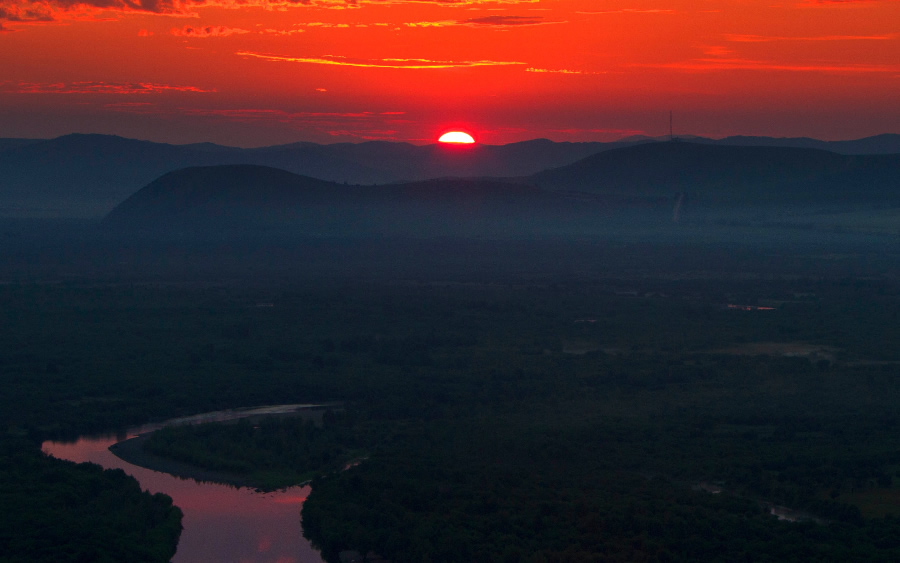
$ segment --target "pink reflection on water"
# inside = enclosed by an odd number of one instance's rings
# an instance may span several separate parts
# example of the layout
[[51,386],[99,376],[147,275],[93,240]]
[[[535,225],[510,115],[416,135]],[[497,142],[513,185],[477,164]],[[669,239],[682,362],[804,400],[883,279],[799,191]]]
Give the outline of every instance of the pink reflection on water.
[[186,563],[213,561],[227,563],[322,563],[321,555],[301,536],[300,509],[309,492],[309,487],[295,487],[271,493],[258,493],[246,488],[236,488],[225,485],[196,482],[132,465],[113,455],[107,448],[126,437],[107,436],[95,438],[81,438],[73,443],[46,442],[41,446],[44,452],[55,457],[76,462],[92,462],[107,468],[118,468],[135,477],[143,488],[153,493],[162,492],[170,496],[183,513],[183,530],[173,562]]

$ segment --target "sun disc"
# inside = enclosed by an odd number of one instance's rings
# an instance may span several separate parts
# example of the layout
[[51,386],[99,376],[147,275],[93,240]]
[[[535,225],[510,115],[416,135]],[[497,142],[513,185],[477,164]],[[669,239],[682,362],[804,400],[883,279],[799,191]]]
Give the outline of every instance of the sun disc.
[[439,142],[443,143],[447,143],[470,144],[475,142],[472,136],[466,133],[458,131],[452,131],[444,134],[439,138]]

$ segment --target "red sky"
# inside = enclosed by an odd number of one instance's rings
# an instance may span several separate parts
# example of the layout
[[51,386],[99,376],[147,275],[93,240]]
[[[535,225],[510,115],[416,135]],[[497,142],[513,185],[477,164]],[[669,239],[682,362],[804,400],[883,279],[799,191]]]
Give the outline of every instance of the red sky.
[[302,141],[331,142],[381,139],[428,143],[452,127],[468,131],[480,142],[497,144],[542,137],[558,140],[611,140],[634,134],[667,135],[669,110],[675,112],[675,134],[807,136],[835,141],[900,130],[900,0],[689,1],[639,0],[355,0],[0,0],[0,137],[51,137],[73,132],[94,132],[176,143],[210,141],[243,147]]

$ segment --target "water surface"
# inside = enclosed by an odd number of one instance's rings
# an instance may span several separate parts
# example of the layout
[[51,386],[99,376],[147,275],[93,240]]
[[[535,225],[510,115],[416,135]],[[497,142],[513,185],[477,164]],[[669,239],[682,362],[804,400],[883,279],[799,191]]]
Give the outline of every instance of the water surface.
[[92,462],[107,468],[118,468],[135,477],[145,490],[166,493],[183,512],[183,530],[173,562],[178,563],[210,562],[237,563],[322,563],[321,555],[302,536],[300,511],[310,487],[294,487],[270,493],[259,493],[247,488],[236,488],[226,485],[198,482],[135,466],[116,457],[108,448],[115,443],[159,428],[163,425],[232,420],[245,417],[276,414],[293,414],[310,405],[281,405],[274,407],[215,412],[133,429],[118,435],[83,437],[74,442],[46,442],[41,446],[44,452],[58,458],[78,462]]

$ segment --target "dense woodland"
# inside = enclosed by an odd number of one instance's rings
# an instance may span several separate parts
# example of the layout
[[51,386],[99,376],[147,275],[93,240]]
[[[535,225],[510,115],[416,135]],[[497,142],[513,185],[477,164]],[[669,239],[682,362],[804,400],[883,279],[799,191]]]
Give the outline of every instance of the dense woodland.
[[75,464],[41,455],[34,445],[6,434],[0,442],[0,539],[0,561],[29,563],[34,561],[127,562],[169,561],[174,554],[181,531],[182,512],[167,495],[143,492],[136,480],[120,470],[105,470],[94,464]]
[[[294,402],[341,401],[320,427],[295,419],[174,429],[158,435],[158,452],[247,474],[264,486],[315,479],[302,513],[305,532],[331,561],[344,549],[375,552],[395,561],[807,560],[898,560],[900,550],[900,443],[896,405],[900,396],[900,287],[889,247],[775,253],[734,246],[697,250],[626,243],[573,246],[566,254],[537,244],[531,254],[485,243],[481,249],[445,253],[445,268],[432,268],[442,257],[424,252],[393,268],[365,253],[344,252],[342,270],[315,268],[316,255],[280,269],[246,262],[215,277],[201,264],[181,277],[165,271],[150,281],[145,270],[67,277],[36,261],[0,286],[0,410],[3,424],[0,493],[7,517],[0,521],[1,560],[129,560],[166,561],[178,539],[178,512],[163,495],[149,496],[125,475],[45,458],[38,451],[40,441],[224,408]],[[799,522],[778,521],[772,507],[790,509]],[[142,257],[148,271],[158,263]]]

